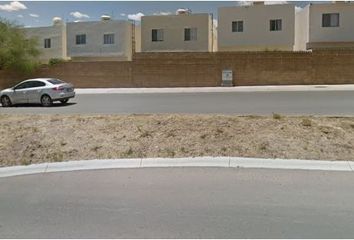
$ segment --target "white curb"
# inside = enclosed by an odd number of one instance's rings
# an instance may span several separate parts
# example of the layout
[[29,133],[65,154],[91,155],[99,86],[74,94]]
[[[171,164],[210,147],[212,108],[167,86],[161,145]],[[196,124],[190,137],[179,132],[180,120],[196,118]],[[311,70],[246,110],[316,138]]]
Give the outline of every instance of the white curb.
[[22,166],[6,167],[0,168],[0,177],[6,177],[33,174],[63,172],[87,170],[119,169],[134,168],[149,168],[172,167],[214,167],[237,168],[248,168],[271,169],[313,170],[334,171],[354,171],[354,161],[331,161],[309,160],[287,159],[271,159],[251,158],[229,157],[193,157],[189,158],[157,158],[135,159],[88,160],[35,164],[27,166]]
[[143,158],[141,167],[229,167],[230,159],[229,157],[197,157],[193,158],[164,158],[148,159],[144,159]]
[[314,170],[337,171],[352,171],[350,166],[349,161],[325,161],[311,160],[283,159],[255,159],[257,158],[250,159],[246,159],[238,158],[236,159],[231,159],[230,163],[230,167],[258,168],[288,169],[309,170]]
[[180,88],[182,87],[170,88],[76,88],[75,90],[76,94],[123,94],[146,93],[199,93],[238,92],[266,92],[289,91],[354,91],[354,84],[348,84],[344,85],[300,85],[266,86],[249,86],[227,87],[188,87]]
[[36,164],[25,166],[20,166],[6,167],[0,168],[0,178],[3,177],[15,176],[20,175],[26,175],[31,174],[44,173],[46,170],[48,164],[47,163],[44,163],[40,164]]

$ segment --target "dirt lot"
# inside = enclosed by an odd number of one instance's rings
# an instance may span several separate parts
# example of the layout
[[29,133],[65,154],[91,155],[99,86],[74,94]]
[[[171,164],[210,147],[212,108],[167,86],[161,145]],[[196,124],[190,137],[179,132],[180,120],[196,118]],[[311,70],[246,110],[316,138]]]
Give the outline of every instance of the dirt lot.
[[4,166],[59,161],[87,159],[158,157],[213,156],[230,156],[280,158],[316,159],[327,160],[354,160],[354,118],[296,117],[287,117],[276,115],[272,117],[205,115],[158,115],[92,116],[56,115],[8,115],[0,114],[0,166]]

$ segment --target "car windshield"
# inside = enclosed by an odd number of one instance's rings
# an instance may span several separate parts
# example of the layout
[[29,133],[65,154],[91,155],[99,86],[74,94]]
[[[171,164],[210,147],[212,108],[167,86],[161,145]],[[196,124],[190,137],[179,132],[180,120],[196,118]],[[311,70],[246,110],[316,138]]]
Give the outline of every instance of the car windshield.
[[56,85],[64,83],[64,82],[58,79],[50,79],[47,81],[54,85]]

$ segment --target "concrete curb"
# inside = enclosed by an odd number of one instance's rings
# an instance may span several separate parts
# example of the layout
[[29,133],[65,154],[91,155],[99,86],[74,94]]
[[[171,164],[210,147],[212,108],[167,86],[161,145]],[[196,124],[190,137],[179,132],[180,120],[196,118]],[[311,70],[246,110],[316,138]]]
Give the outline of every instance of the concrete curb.
[[354,91],[354,84],[349,84],[347,85],[303,85],[281,86],[250,86],[228,87],[197,87],[175,88],[76,88],[75,90],[76,94],[119,94],[154,93],[199,93],[238,92],[268,92],[291,91]]
[[0,178],[5,177],[33,174],[63,172],[89,170],[117,169],[132,168],[150,168],[173,167],[214,167],[237,168],[247,168],[301,170],[343,171],[354,171],[354,161],[331,161],[309,160],[287,159],[270,159],[252,158],[230,157],[196,157],[194,158],[156,158],[134,159],[89,160],[48,163],[35,164],[27,166],[17,166],[0,168]]

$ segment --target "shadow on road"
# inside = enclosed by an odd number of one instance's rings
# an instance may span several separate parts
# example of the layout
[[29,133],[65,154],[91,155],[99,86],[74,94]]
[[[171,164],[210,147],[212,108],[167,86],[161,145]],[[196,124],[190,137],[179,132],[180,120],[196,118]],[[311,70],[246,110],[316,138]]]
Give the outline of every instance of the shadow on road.
[[[58,103],[52,103],[54,104],[50,107],[44,107],[47,108],[52,108],[65,107],[75,105],[78,103],[72,102],[70,103],[64,103],[66,104]],[[19,108],[38,107],[42,107],[45,108],[41,105],[39,104],[17,104],[12,106],[12,107]]]

